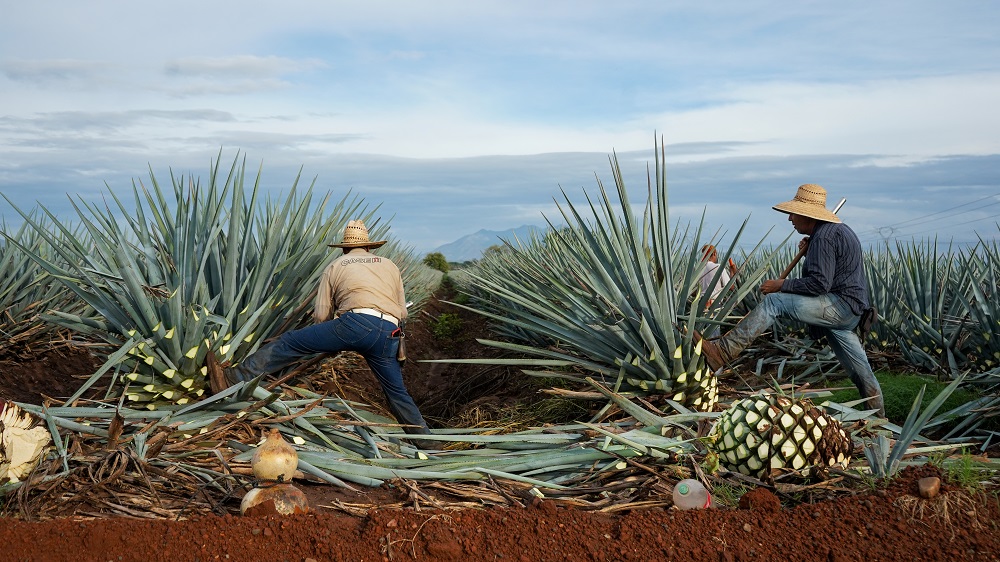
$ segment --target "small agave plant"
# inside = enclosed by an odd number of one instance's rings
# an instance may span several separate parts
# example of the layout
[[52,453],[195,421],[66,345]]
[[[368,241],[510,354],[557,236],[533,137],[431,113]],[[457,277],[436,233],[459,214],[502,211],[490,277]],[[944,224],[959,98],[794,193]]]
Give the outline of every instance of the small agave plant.
[[723,412],[710,432],[709,439],[721,465],[727,469],[758,478],[766,479],[775,471],[790,469],[808,475],[812,469],[846,468],[852,451],[852,440],[838,421],[814,406],[810,400],[777,394],[765,394],[746,398],[736,402]]

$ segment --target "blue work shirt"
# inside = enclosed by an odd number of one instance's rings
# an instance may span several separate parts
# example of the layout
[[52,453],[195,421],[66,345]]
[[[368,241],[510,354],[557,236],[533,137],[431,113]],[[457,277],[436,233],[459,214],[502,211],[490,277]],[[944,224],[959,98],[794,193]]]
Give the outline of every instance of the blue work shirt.
[[794,279],[786,279],[781,287],[782,292],[813,296],[830,293],[842,298],[856,315],[860,315],[869,305],[868,285],[865,274],[860,242],[853,230],[845,224],[818,221],[810,239],[802,270],[802,277]]

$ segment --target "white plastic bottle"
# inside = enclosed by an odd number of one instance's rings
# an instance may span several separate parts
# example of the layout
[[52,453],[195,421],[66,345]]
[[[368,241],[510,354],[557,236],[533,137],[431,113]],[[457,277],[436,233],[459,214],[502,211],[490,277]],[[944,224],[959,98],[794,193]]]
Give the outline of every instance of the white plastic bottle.
[[708,491],[700,481],[692,479],[683,479],[674,486],[673,493],[673,503],[680,509],[704,509],[712,506],[712,498]]

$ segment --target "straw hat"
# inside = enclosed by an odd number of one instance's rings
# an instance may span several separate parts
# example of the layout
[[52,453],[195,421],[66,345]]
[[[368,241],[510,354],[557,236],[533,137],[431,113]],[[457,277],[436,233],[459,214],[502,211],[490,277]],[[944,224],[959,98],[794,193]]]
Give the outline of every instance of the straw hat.
[[777,204],[772,209],[785,213],[801,215],[821,221],[837,223],[841,222],[837,215],[826,209],[826,190],[820,186],[813,184],[804,184],[799,187],[793,200]]
[[330,247],[349,248],[357,248],[362,247],[377,248],[387,243],[387,241],[370,241],[368,231],[362,220],[351,220],[345,228],[342,242],[335,244],[329,244]]

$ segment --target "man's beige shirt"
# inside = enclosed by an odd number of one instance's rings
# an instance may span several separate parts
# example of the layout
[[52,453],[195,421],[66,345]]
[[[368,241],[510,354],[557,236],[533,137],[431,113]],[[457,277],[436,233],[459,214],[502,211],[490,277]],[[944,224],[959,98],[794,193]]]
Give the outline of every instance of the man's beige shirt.
[[372,308],[391,315],[401,320],[406,318],[405,296],[400,272],[396,265],[387,258],[375,255],[363,249],[354,249],[333,262],[325,269],[319,285],[314,310],[314,320],[318,323],[330,319],[332,310],[334,318],[347,311],[358,308]]

